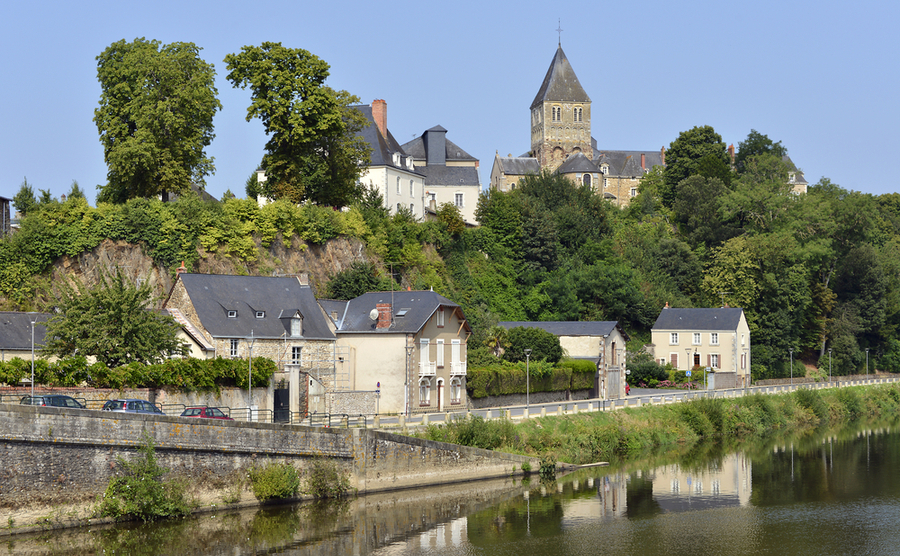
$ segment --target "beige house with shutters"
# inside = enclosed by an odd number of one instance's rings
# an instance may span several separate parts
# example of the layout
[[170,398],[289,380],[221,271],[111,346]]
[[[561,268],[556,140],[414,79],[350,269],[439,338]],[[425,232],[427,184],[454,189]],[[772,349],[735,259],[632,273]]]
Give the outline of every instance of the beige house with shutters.
[[712,373],[723,373],[715,382],[718,387],[741,387],[749,384],[751,343],[749,327],[742,308],[670,308],[667,304],[660,314],[651,331],[654,357],[660,364],[669,363],[678,370],[710,369]]

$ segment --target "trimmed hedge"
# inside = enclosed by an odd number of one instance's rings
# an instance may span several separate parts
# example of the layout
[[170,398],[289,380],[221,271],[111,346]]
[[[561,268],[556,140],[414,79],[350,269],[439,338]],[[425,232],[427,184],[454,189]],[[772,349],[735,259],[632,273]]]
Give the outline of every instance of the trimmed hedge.
[[[35,383],[50,386],[74,387],[84,384],[100,388],[172,388],[184,391],[216,391],[222,387],[233,387],[246,388],[249,371],[249,363],[247,359],[218,358],[206,360],[191,358],[166,360],[163,364],[151,365],[133,363],[110,369],[102,361],[89,365],[84,357],[69,357],[50,363],[45,360],[35,360]],[[0,362],[0,383],[17,386],[22,379],[31,377],[31,362],[17,357],[7,362]],[[256,356],[253,360],[253,387],[267,387],[277,367],[272,360]]]
[[[596,365],[589,361],[575,360],[564,360],[555,366],[542,362],[531,362],[529,366],[530,378],[530,392],[556,392],[570,390],[582,390],[594,388]],[[517,363],[500,363],[478,368],[469,368],[467,372],[467,392],[469,397],[475,399],[494,396],[526,393],[526,362]]]

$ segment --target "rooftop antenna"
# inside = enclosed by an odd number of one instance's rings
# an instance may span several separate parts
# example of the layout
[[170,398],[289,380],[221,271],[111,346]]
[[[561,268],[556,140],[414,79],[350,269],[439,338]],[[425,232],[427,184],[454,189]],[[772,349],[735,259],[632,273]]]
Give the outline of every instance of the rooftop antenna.
[[558,19],[558,27],[557,31],[559,35],[559,45],[561,48],[561,32],[563,31],[561,28],[561,19]]
[[719,292],[722,299],[722,305],[721,305],[724,309],[725,304],[724,299],[725,295],[728,295],[732,293],[733,292],[725,291],[721,291]]

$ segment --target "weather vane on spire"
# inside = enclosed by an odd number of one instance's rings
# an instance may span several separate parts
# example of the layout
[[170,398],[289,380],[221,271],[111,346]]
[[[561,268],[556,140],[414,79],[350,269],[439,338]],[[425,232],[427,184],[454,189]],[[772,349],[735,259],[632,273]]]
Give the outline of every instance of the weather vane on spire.
[[558,19],[558,27],[557,31],[559,34],[559,45],[561,48],[561,32],[563,31],[561,28],[561,21],[562,20]]

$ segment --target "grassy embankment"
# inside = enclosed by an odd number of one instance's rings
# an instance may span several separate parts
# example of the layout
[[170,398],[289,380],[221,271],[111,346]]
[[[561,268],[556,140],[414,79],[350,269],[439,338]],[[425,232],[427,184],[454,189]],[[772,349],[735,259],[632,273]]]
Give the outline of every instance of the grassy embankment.
[[428,439],[518,454],[553,458],[561,462],[584,464],[602,461],[621,461],[638,457],[652,450],[680,449],[704,439],[722,438],[732,440],[762,437],[777,432],[801,431],[866,418],[883,417],[895,414],[900,410],[900,384],[820,390],[799,390],[791,393],[724,399],[704,399],[663,406],[647,406],[610,412],[588,413],[534,418],[518,423],[507,420],[486,421],[480,418],[460,420],[447,425],[432,425],[418,435]]

